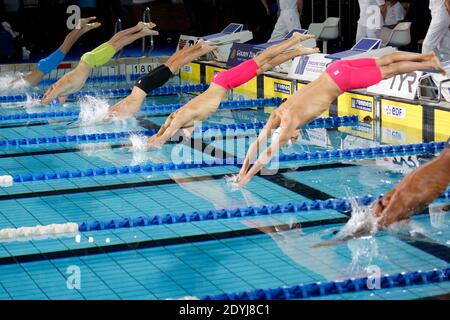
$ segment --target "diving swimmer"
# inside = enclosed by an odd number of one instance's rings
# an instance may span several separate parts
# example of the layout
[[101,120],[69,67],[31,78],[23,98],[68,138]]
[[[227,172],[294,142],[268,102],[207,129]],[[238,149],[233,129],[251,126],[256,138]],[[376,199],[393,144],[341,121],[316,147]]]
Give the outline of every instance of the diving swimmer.
[[125,46],[135,41],[140,38],[151,35],[158,35],[157,31],[152,30],[156,25],[153,23],[147,23],[139,22],[136,26],[116,33],[109,41],[104,43],[95,49],[84,54],[76,68],[66,74],[48,89],[40,103],[43,104],[47,104],[59,97],[61,102],[64,102],[67,96],[80,90],[83,86],[90,74],[93,68],[101,66],[105,64],[119,51]]
[[188,47],[187,46],[173,54],[164,64],[156,68],[144,76],[138,79],[135,84],[130,95],[120,101],[109,109],[108,113],[103,120],[107,121],[113,118],[120,119],[125,119],[134,116],[140,109],[148,93],[157,88],[163,85],[174,75],[180,70],[183,65],[187,64],[211,51],[215,50],[218,47],[209,42],[199,41],[196,45]]
[[[363,236],[379,230],[385,229],[398,222],[404,222],[408,223],[410,217],[425,210],[436,198],[444,192],[449,185],[450,181],[450,139],[449,139],[444,150],[438,157],[415,170],[408,175],[386,194],[385,196],[373,203],[371,207],[367,209],[368,219],[365,219],[367,223],[359,223],[354,227],[350,228],[349,232],[340,232],[334,239],[316,244],[314,247],[324,247],[344,242],[356,237]],[[357,208],[352,204],[353,210],[361,210]]]
[[[422,54],[403,52],[395,52],[376,59],[369,58],[365,59],[343,60],[333,62],[321,76],[298,91],[279,107],[272,112],[265,126],[260,133],[257,139],[250,146],[237,179],[239,186],[244,186],[277,154],[280,148],[290,140],[298,137],[299,129],[320,115],[329,108],[333,101],[343,93],[349,90],[366,88],[394,76],[419,70],[434,70],[441,73],[446,73],[434,52]],[[271,136],[272,140],[270,145],[261,153],[251,168],[251,164]],[[274,130],[279,132],[278,139],[273,137]]]
[[386,227],[400,220],[408,219],[411,216],[422,211],[435,199],[446,190],[450,183],[450,138],[446,143],[444,151],[435,159],[418,168],[407,176],[397,185],[392,189],[382,198],[376,202],[372,212],[374,216],[380,218],[378,223],[382,227]]
[[17,82],[23,80],[30,86],[33,87],[39,84],[46,74],[50,73],[54,69],[58,67],[72,47],[81,36],[88,32],[101,26],[101,23],[97,22],[93,22],[97,17],[90,17],[88,18],[80,19],[78,27],[74,29],[66,36],[64,41],[58,49],[45,59],[40,60],[34,69],[26,74],[17,76],[17,78],[11,82],[12,85]]
[[[146,144],[147,147],[158,147],[162,145],[174,135],[177,130],[183,129],[186,136],[191,135],[197,123],[206,119],[217,110],[222,99],[228,91],[245,83],[258,75],[300,55],[306,55],[319,52],[318,48],[306,48],[298,44],[315,36],[312,35],[303,35],[299,33],[294,33],[291,38],[268,48],[254,58],[246,61],[231,69],[216,74],[207,90],[190,101],[181,108],[174,112],[169,116],[164,124],[154,136],[150,137]],[[293,50],[290,48],[296,46]]]

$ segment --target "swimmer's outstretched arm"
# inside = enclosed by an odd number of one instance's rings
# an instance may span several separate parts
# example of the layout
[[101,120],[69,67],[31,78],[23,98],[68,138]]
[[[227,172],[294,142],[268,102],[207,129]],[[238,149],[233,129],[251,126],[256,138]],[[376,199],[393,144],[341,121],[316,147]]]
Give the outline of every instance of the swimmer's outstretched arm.
[[200,41],[195,45],[190,47],[186,47],[173,54],[165,63],[139,79],[138,80],[132,90],[132,93],[109,109],[108,113],[105,117],[104,121],[107,121],[113,118],[125,119],[134,116],[140,109],[148,93],[157,88],[163,85],[174,75],[180,70],[183,65],[187,64],[216,49],[218,47],[208,42]]
[[272,135],[273,134],[273,130],[277,129],[280,125],[281,119],[281,113],[283,106],[281,106],[274,110],[271,114],[267,122],[257,137],[257,139],[250,145],[238,176],[239,180],[245,176],[249,169],[251,164],[259,152],[265,145]]
[[155,27],[155,24],[139,22],[136,26],[117,33],[107,42],[101,45],[95,49],[83,55],[80,62],[75,69],[66,74],[57,82],[48,89],[40,103],[43,104],[47,104],[60,96],[63,102],[67,96],[80,90],[89,76],[93,68],[101,66],[109,62],[112,57],[125,46],[135,41],[140,38],[150,35],[156,35],[159,33],[151,29]]
[[72,47],[81,36],[86,33],[92,30],[101,26],[100,22],[91,22],[97,18],[95,17],[88,17],[90,18],[81,19],[80,22],[79,27],[74,29],[66,36],[64,41],[60,47],[52,54],[46,58],[39,61],[35,69],[30,72],[26,74],[21,77],[31,86],[36,86],[42,80],[45,75],[49,73],[59,65],[63,60],[66,54],[70,51]]
[[422,211],[446,189],[450,182],[450,138],[447,143],[447,147],[437,158],[422,166],[407,176],[397,185],[386,194],[382,199],[378,200],[372,212],[376,217],[380,217],[379,226],[383,228],[401,220],[406,219],[413,215]]

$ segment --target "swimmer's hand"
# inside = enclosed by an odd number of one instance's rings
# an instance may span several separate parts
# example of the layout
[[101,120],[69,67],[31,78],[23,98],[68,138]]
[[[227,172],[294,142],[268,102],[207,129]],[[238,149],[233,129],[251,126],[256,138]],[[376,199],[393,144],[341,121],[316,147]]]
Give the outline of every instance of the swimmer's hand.
[[321,242],[316,244],[311,247],[313,248],[317,248],[333,246],[345,243],[350,240],[364,236],[370,234],[372,230],[363,225],[360,229],[356,230],[351,234],[343,235],[337,234],[333,239]]
[[376,203],[372,212],[373,216],[380,217],[379,224],[379,228],[385,228],[396,222],[406,219],[413,215],[422,211],[447,188],[450,182],[450,149],[446,149],[439,157],[415,170],[405,178]]

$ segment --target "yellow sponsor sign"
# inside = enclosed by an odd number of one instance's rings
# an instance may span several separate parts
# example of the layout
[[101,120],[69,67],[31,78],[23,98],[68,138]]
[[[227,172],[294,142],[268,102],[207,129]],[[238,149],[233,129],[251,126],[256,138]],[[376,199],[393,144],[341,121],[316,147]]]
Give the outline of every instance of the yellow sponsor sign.
[[346,133],[359,137],[373,141],[375,138],[375,133],[374,126],[373,122],[369,123],[360,123],[357,125],[350,127],[340,127],[339,126],[338,131],[345,133]]
[[248,99],[253,99],[257,97],[257,78],[253,78],[253,79],[242,85],[233,89],[233,93],[234,93],[245,96]]
[[450,110],[448,111],[441,110],[437,109],[435,109],[434,117],[435,121],[435,138],[434,136],[435,141],[443,141],[447,140],[450,136]]
[[399,125],[417,129],[422,130],[423,124],[423,107],[420,105],[409,104],[386,99],[382,99],[381,104],[381,117],[383,126],[388,123],[395,124]]
[[223,68],[206,65],[205,74],[205,80],[207,84],[211,83],[212,78],[214,77],[216,73],[226,70],[226,69]]
[[292,93],[292,82],[287,80],[283,80],[265,76],[264,79],[264,98],[280,97],[281,98],[289,98]]
[[420,143],[423,141],[423,137],[421,129],[404,126],[393,123],[384,123],[381,129],[381,140],[383,143],[395,145],[403,144]]
[[345,93],[340,95],[338,99],[337,106],[339,116],[350,115],[358,115],[358,120],[363,121],[365,117],[370,116],[373,120],[374,116],[374,97],[359,94],[351,93]]
[[200,64],[196,63],[189,63],[181,68],[180,72],[180,76],[181,80],[186,81],[188,81],[196,83],[200,83],[201,75],[200,68]]

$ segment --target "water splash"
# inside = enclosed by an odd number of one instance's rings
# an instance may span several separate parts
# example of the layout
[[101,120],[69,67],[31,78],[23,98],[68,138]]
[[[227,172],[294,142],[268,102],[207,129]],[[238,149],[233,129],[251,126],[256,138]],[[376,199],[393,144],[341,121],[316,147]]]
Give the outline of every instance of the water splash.
[[80,100],[80,109],[79,120],[81,125],[90,125],[101,122],[105,117],[109,109],[109,105],[106,100],[90,96],[86,96]]
[[238,174],[234,174],[232,175],[223,177],[226,183],[227,188],[228,186],[229,191],[233,192],[241,189],[238,184],[239,180],[239,176]]
[[146,144],[148,137],[147,137],[144,135],[135,134],[131,134],[129,137],[129,140],[132,146],[131,148],[133,152],[136,151],[146,151],[147,149]]
[[23,79],[23,77],[21,73],[16,73],[18,74],[10,74],[2,75],[0,78],[0,93],[4,93],[13,91],[16,93],[23,92],[29,89],[30,87],[29,83]]
[[379,218],[372,215],[373,204],[369,206],[361,206],[358,202],[356,198],[349,198],[352,208],[351,217],[347,223],[337,234],[336,238],[344,238],[360,234],[375,234],[378,230],[378,224]]

